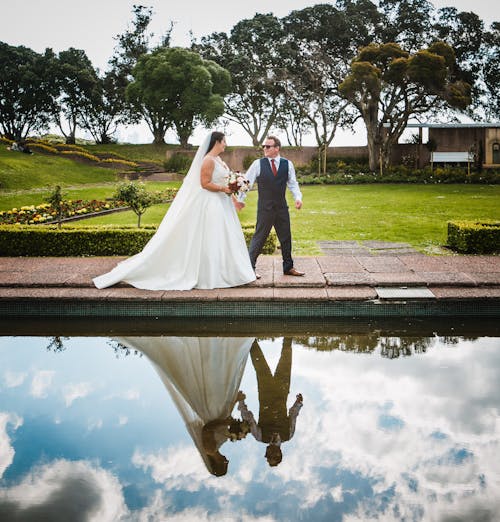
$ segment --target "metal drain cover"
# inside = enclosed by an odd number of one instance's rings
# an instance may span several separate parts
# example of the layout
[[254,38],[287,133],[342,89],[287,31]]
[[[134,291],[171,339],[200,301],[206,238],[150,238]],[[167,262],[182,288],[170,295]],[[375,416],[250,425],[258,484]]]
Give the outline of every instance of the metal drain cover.
[[437,297],[426,287],[376,287],[375,289],[380,299],[434,299]]

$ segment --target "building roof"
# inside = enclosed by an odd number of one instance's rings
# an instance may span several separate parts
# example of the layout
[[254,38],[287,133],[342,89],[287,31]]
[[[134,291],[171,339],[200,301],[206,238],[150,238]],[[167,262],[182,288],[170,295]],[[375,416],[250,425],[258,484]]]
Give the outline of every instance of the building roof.
[[500,122],[492,123],[480,123],[474,122],[472,123],[410,123],[405,126],[408,128],[469,128],[500,128]]

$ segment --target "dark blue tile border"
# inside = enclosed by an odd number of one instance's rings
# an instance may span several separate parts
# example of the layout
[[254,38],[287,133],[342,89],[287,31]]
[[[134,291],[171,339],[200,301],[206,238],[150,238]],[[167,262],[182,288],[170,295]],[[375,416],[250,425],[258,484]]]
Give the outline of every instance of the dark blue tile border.
[[205,319],[210,318],[232,319],[237,318],[278,318],[379,317],[463,317],[467,316],[486,317],[500,317],[500,299],[482,299],[383,301],[222,301],[182,301],[134,300],[120,301],[53,299],[10,299],[0,302],[0,314],[4,317],[41,317],[124,318],[131,317]]

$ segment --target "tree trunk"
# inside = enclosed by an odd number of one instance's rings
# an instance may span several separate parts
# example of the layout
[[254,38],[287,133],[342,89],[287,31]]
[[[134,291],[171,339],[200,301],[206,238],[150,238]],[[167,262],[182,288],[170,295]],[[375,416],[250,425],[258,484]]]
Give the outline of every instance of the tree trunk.
[[155,129],[153,133],[154,138],[153,143],[153,144],[158,145],[166,143],[164,139],[165,131],[160,129]]
[[377,170],[379,162],[379,156],[380,152],[379,147],[379,141],[377,138],[376,131],[374,132],[369,130],[367,134],[368,155],[369,163],[369,167],[370,171],[374,172]]

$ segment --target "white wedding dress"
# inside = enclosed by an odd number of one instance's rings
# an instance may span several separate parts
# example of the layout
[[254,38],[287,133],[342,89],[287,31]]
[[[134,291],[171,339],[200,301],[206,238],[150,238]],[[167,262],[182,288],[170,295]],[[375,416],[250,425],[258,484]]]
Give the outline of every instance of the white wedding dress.
[[[232,201],[232,197],[222,192],[212,192],[201,187],[200,176],[201,164],[207,152],[210,135],[208,135],[198,150],[181,187],[155,234],[140,253],[119,263],[113,270],[92,280],[97,288],[109,287],[121,281],[128,283],[137,288],[152,290],[178,290],[223,288],[240,286],[255,280],[255,275],[250,262],[248,251],[238,217]],[[215,184],[224,185],[229,171],[220,159],[216,157],[212,180]]]
[[[202,436],[203,426],[212,420],[225,419],[230,416],[234,407],[247,360],[254,338],[239,337],[233,338],[199,337],[123,337],[115,340],[131,349],[139,350],[148,357],[165,386],[184,421],[187,429],[208,470],[212,472],[210,461],[203,447]],[[218,449],[228,439],[220,435],[216,441]]]

